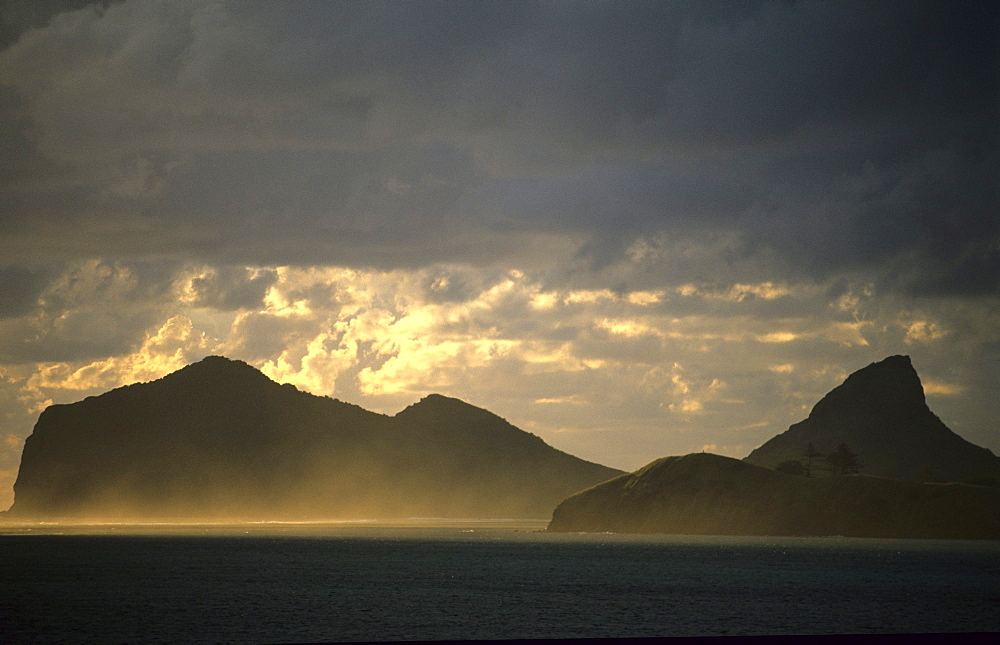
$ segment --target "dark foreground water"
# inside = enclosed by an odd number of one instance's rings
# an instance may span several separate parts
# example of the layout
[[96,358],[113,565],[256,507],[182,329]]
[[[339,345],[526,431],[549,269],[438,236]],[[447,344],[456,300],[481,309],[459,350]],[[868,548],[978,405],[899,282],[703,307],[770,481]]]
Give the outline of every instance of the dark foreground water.
[[821,538],[759,538],[550,534],[533,531],[539,525],[481,524],[463,526],[265,525],[217,527],[64,527],[0,529],[0,642],[284,642],[820,634],[1000,632],[1000,544],[987,542]]

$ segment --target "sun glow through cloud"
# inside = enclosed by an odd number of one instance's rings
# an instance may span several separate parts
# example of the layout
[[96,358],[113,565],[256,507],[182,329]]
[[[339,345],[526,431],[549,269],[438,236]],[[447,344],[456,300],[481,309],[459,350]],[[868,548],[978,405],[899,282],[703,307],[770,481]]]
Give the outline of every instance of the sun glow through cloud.
[[988,83],[987,5],[764,3],[476,3],[461,12],[449,4],[123,2],[100,7],[56,1],[5,16],[0,52],[5,169],[0,197],[0,438],[0,485],[0,510],[9,504],[22,443],[42,410],[137,381],[150,381],[213,353],[244,360],[278,381],[391,415],[434,391],[489,409],[567,452],[621,469],[709,447],[739,457],[798,420],[848,373],[892,354],[910,354],[938,414],[971,441],[1000,452],[1000,414],[987,404],[1000,384],[1000,241],[994,185],[1000,162],[992,137],[995,98]]
[[[807,409],[809,396],[785,396],[776,388],[774,402],[786,411],[772,422],[745,424],[746,401],[761,395],[756,380],[807,374],[801,367],[811,361],[802,353],[766,352],[751,359],[743,349],[749,339],[763,346],[866,347],[868,335],[902,329],[901,341],[932,344],[949,338],[936,326],[919,322],[900,327],[868,320],[793,319],[786,332],[763,311],[738,309],[760,306],[748,293],[764,303],[799,297],[802,306],[826,306],[812,294],[796,296],[791,289],[732,287],[705,292],[683,284],[672,291],[545,290],[539,278],[521,270],[486,274],[459,265],[418,271],[370,271],[329,268],[265,267],[238,271],[236,279],[193,267],[178,272],[176,310],[165,309],[163,322],[154,322],[130,352],[98,360],[43,362],[3,373],[8,388],[13,387],[26,412],[35,414],[47,404],[133,382],[153,380],[207,354],[219,353],[247,359],[271,378],[319,395],[336,396],[390,414],[427,393],[436,391],[463,398],[499,412],[566,449],[594,459],[591,426],[618,427],[653,445],[685,427],[716,428],[720,440],[728,430],[765,435]],[[122,294],[135,283],[130,271],[89,263],[75,270],[81,279],[57,282],[50,295],[73,301],[99,288]],[[509,413],[501,385],[523,389],[535,408]],[[938,380],[927,380],[924,392],[937,398],[961,395],[963,388]],[[573,430],[560,416],[585,408],[598,416]],[[824,367],[813,378],[817,395],[846,374],[827,375]],[[623,466],[639,466],[644,456],[612,451],[604,453]],[[732,377],[734,355],[751,378]],[[700,303],[721,303],[738,311],[707,311]],[[23,439],[23,431],[7,435],[13,450]],[[720,442],[716,446],[748,445],[746,437]],[[701,449],[693,443],[672,452]],[[850,313],[853,318],[863,301],[858,299]],[[226,291],[244,293],[239,300]]]

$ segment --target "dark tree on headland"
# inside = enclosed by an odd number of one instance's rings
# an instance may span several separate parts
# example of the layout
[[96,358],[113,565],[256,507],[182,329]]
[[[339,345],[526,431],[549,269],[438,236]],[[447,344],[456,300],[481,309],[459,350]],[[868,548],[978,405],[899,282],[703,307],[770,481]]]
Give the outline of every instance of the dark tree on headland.
[[823,457],[823,454],[816,450],[814,444],[810,442],[807,446],[803,457],[805,461],[804,470],[804,474],[807,478],[811,476],[812,466],[813,459]]
[[777,466],[776,470],[788,474],[800,476],[811,477],[812,475],[813,460],[824,455],[817,451],[813,443],[809,442],[801,458],[783,462]]
[[846,443],[841,443],[835,450],[826,457],[825,461],[831,465],[833,469],[833,473],[842,475],[849,474],[855,474],[859,472],[861,467],[857,461],[857,455],[848,447]]

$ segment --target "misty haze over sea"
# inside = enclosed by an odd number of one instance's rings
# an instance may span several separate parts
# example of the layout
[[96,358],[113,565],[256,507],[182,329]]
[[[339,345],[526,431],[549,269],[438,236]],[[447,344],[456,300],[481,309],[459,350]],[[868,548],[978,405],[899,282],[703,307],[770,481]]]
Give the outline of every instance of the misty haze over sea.
[[407,526],[377,523],[327,524],[267,524],[187,526],[6,528],[0,540],[0,624],[4,642],[98,641],[105,642],[281,642],[822,634],[1000,632],[1000,544],[990,541],[875,540],[846,538],[774,538],[555,534],[540,532],[541,523],[510,521]]
[[788,636],[787,645],[818,645],[802,635],[877,635],[877,645],[910,644],[912,634],[937,634],[943,643],[1000,643],[1000,107],[1000,1],[538,0],[257,0],[0,0],[0,643],[264,643],[693,637]]

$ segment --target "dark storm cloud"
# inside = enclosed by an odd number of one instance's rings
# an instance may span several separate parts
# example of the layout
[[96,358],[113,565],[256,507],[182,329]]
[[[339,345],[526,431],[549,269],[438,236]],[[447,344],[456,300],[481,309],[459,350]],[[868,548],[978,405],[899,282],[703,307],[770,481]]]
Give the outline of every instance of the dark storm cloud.
[[347,264],[388,268],[446,262],[529,264],[546,256],[524,239],[542,233],[574,239],[580,259],[602,268],[620,258],[637,239],[663,236],[675,240],[731,239],[723,263],[752,276],[799,275],[821,280],[849,271],[920,293],[995,292],[997,284],[997,7],[989,3],[297,3],[288,5],[196,3],[125,3],[59,14],[47,25],[23,32],[0,59],[5,99],[15,172],[0,191],[10,213],[1,230],[11,255],[24,259],[41,244],[62,257],[163,255],[206,262],[254,264]]
[[176,301],[175,282],[178,278],[178,267],[173,263],[158,261],[126,263],[89,260],[80,262],[54,263],[43,265],[11,265],[0,270],[0,363],[23,363],[36,361],[89,360],[126,353],[137,345],[153,324],[163,320],[165,311]]
[[30,2],[25,2],[21,0],[3,0],[0,4],[0,49],[5,48],[14,42],[28,29],[44,27],[53,17],[59,13],[96,4],[93,0],[34,0]]
[[9,265],[0,268],[0,319],[20,316],[26,314],[37,305],[38,298],[51,276],[51,270],[46,268],[38,268],[19,265]]
[[277,273],[273,270],[258,271],[233,267],[220,267],[191,280],[191,290],[195,293],[193,305],[211,307],[225,311],[231,311],[243,308],[256,308],[260,306],[264,296],[277,279]]

